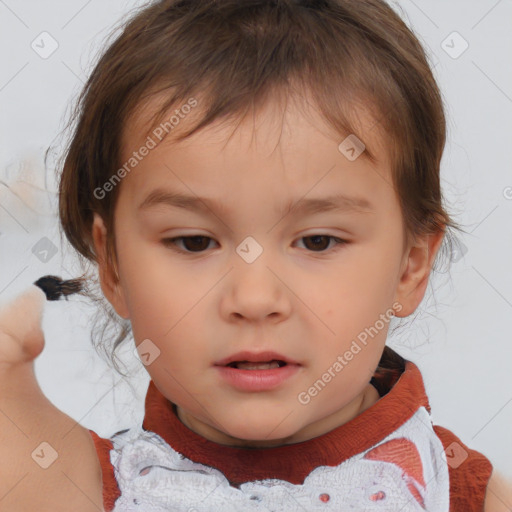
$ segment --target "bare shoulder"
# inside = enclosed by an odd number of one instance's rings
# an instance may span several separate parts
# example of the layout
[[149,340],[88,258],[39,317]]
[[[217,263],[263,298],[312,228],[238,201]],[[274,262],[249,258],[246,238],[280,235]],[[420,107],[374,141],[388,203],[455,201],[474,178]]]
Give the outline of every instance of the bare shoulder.
[[72,503],[72,510],[78,512],[97,512],[102,510],[102,471],[95,445],[89,430],[53,405],[43,393],[34,377],[32,365],[23,364],[0,373],[0,411],[5,413],[0,415],[0,498],[0,511],[9,510],[21,512],[39,510],[58,512],[68,512]]
[[499,472],[493,471],[487,487],[487,491],[485,497],[484,508],[484,512],[512,512],[512,480],[506,478],[501,474]]

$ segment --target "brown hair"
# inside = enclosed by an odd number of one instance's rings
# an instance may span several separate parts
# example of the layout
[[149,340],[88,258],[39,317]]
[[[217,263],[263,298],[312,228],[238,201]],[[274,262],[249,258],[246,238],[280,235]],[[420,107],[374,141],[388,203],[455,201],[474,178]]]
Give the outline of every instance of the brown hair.
[[[444,209],[440,183],[440,163],[445,143],[446,127],[442,98],[421,44],[395,11],[381,0],[192,0],[161,0],[150,4],[132,16],[99,60],[78,99],[72,120],[74,126],[60,177],[59,214],[65,236],[82,257],[93,264],[96,260],[91,232],[94,211],[104,219],[107,230],[108,263],[117,276],[113,212],[120,187],[115,187],[104,199],[98,199],[93,192],[108,181],[120,167],[120,150],[123,126],[139,105],[155,93],[168,95],[153,119],[155,127],[172,106],[183,104],[191,97],[199,97],[202,115],[193,126],[175,139],[182,140],[218,119],[240,119],[251,108],[258,108],[282,94],[294,90],[304,97],[309,93],[322,116],[340,135],[340,142],[352,132],[365,141],[356,123],[357,108],[369,110],[385,137],[393,172],[393,183],[400,201],[406,238],[459,228]],[[104,300],[109,322],[114,319],[122,329],[107,354],[115,356],[115,350],[131,331],[128,322],[118,318]],[[365,157],[374,160],[371,148],[366,147]],[[383,359],[392,353],[386,348]],[[443,246],[451,241],[445,236]]]

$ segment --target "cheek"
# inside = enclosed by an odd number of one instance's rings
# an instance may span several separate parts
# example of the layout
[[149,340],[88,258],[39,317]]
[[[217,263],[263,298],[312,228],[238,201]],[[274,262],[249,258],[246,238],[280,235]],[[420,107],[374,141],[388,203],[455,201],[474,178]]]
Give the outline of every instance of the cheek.
[[355,251],[320,280],[316,276],[314,285],[304,287],[305,303],[310,303],[320,312],[327,312],[327,316],[332,324],[339,324],[341,319],[344,325],[363,325],[370,320],[374,320],[387,310],[392,303],[398,277],[398,256],[379,253],[378,248],[374,247]]
[[[326,366],[333,364],[337,356],[349,351],[348,357],[352,357],[346,368],[350,370],[359,369],[365,375],[373,370],[379,359],[384,346],[392,315],[391,311],[398,273],[399,255],[394,247],[387,248],[382,244],[372,243],[372,246],[362,246],[344,259],[337,269],[333,271],[331,276],[322,278],[323,284],[309,292],[307,304],[322,319],[325,326],[323,340],[325,350],[317,355],[320,365]],[[318,366],[317,371],[324,370]]]
[[399,270],[401,259],[401,245],[399,240],[396,244],[391,235],[377,237],[357,254],[354,255],[353,268],[351,268],[351,276],[347,276],[353,288],[353,295],[359,306],[366,305],[366,307],[373,310],[389,306],[394,296],[399,276]]
[[180,321],[207,291],[207,287],[201,287],[198,280],[194,279],[180,267],[172,264],[171,259],[167,254],[165,247],[159,247],[146,241],[139,241],[134,239],[122,241],[119,245],[119,250],[122,255],[119,262],[122,286],[136,339],[154,336],[158,338],[163,336]]

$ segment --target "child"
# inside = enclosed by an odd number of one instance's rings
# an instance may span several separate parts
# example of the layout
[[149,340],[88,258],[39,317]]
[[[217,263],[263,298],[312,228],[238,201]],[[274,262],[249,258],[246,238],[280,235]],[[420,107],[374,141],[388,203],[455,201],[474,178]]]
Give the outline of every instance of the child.
[[[67,510],[72,499],[73,510],[158,511],[270,511],[321,510],[465,512],[511,510],[510,488],[494,474],[488,458],[464,445],[452,432],[433,423],[419,367],[384,345],[392,317],[408,317],[420,304],[445,234],[457,227],[443,207],[438,170],[446,138],[442,99],[419,42],[393,10],[381,0],[163,0],[149,5],[133,17],[96,66],[80,98],[74,132],[61,174],[59,213],[65,235],[83,257],[98,264],[101,289],[120,318],[130,322],[139,355],[151,378],[143,423],[104,439],[71,421],[47,401],[35,381],[31,364],[45,343],[37,324],[44,297],[54,299],[80,290],[80,281],[63,282],[50,275],[5,308],[0,318],[2,410],[27,435],[25,440],[4,417],[1,460],[18,461],[14,471],[1,470],[7,486],[4,501],[14,510]],[[27,455],[36,436],[46,440],[31,456],[58,461],[44,472],[34,472]],[[25,475],[37,491],[26,492]],[[127,337],[122,331],[113,348]]]

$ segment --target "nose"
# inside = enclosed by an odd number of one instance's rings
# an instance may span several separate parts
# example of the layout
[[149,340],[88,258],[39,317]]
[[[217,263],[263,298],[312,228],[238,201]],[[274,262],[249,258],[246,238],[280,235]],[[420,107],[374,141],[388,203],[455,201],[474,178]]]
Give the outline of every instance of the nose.
[[264,252],[255,262],[248,263],[242,259],[236,261],[233,268],[226,277],[221,309],[224,317],[230,321],[240,320],[244,319],[253,322],[260,322],[268,319],[278,323],[290,315],[291,307],[290,296],[293,295],[286,283],[286,279],[275,259],[268,256]]

